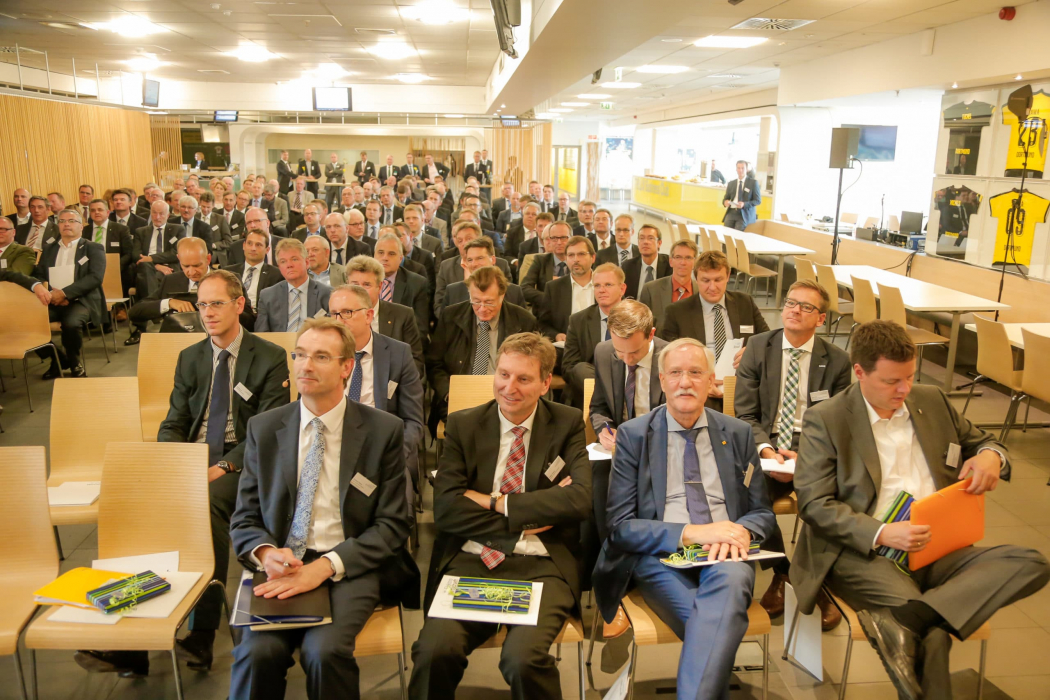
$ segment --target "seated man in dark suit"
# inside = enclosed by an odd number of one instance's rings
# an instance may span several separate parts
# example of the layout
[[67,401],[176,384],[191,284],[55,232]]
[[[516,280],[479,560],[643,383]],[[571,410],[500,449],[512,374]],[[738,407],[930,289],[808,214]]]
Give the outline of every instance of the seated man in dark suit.
[[[736,371],[735,416],[750,424],[760,457],[783,463],[785,459],[797,460],[803,415],[807,408],[838,394],[851,386],[852,370],[848,356],[842,349],[816,335],[816,329],[823,325],[829,300],[827,291],[813,280],[799,280],[789,288],[781,315],[783,328],[759,334],[750,339]],[[779,617],[784,611],[784,586],[788,579],[790,562],[785,558],[762,563],[765,569],[771,564],[775,574],[760,602],[771,617]],[[765,476],[771,501],[790,496],[793,489],[793,475],[770,471]],[[841,615],[828,597],[822,594],[819,601],[824,631],[831,630],[840,623]],[[766,550],[784,552],[784,537],[779,527],[775,527],[765,545]]]
[[428,291],[428,283],[425,277],[410,271],[400,265],[404,257],[402,244],[397,233],[382,233],[376,244],[374,256],[384,269],[384,278],[380,287],[380,299],[399,304],[413,309],[421,336],[428,334],[430,327],[430,313]]
[[[565,247],[564,259],[567,266],[567,273],[557,276],[545,285],[541,302],[533,307],[538,310],[537,316],[542,332],[554,342],[565,342],[571,317],[593,306],[595,302],[595,288],[592,276],[592,267],[594,256],[593,248],[588,240],[582,237],[571,237]],[[562,224],[553,229],[559,235],[567,230]]]
[[[572,314],[569,320],[562,361],[562,375],[567,383],[563,398],[564,402],[583,410],[584,381],[595,377],[594,358],[597,345],[611,337],[608,322],[610,311],[622,300],[625,287],[622,270],[614,265],[606,264],[594,269],[591,279],[595,304]],[[570,256],[575,245],[570,244]],[[587,241],[584,237],[573,237],[580,240]],[[553,286],[553,281],[547,290]]]
[[580,202],[578,210],[579,214],[579,224],[574,227],[574,235],[583,235],[589,238],[595,247],[597,253],[613,245],[615,241],[612,232],[612,216],[608,210],[602,208],[600,216],[594,202],[584,200]]
[[495,373],[498,349],[506,338],[517,333],[538,331],[538,325],[534,317],[525,309],[505,302],[507,279],[496,267],[481,267],[466,280],[470,296],[469,301],[447,307],[442,311],[426,357],[427,374],[433,393],[430,426],[435,433],[438,421],[446,418],[450,378],[454,374],[486,375]]
[[[468,276],[481,267],[497,265],[501,259],[496,257],[491,240],[485,236],[473,239],[464,245],[464,255],[459,261],[464,277],[464,281],[460,281],[449,284],[444,289],[444,295],[439,308],[435,303],[435,311],[438,315],[445,307],[468,300],[470,295],[465,280]],[[505,300],[518,306],[525,307],[525,297],[519,285],[509,283]]]
[[538,232],[536,226],[540,208],[538,204],[533,201],[523,205],[521,209],[521,218],[510,225],[504,237],[504,257],[513,265],[518,266],[519,247],[526,241],[538,236]]
[[279,241],[274,257],[285,280],[259,293],[259,306],[255,327],[256,332],[297,332],[307,319],[326,316],[331,288],[309,278],[304,244],[295,239],[287,238]]
[[[713,351],[717,362],[724,361],[723,352],[732,353],[733,367],[738,364],[748,338],[754,334],[768,331],[769,327],[753,299],[744,292],[726,291],[731,270],[726,256],[721,251],[706,251],[698,256],[694,270],[700,294],[672,304],[665,309],[664,323],[656,333],[668,342],[684,337],[694,338]],[[709,407],[720,411],[722,407],[722,380],[718,377],[708,385],[711,390]]]
[[242,284],[246,301],[253,311],[253,315],[258,306],[258,296],[260,292],[283,281],[283,277],[278,268],[266,263],[266,257],[269,252],[269,235],[259,230],[252,230],[247,233],[241,245],[244,262],[224,268],[236,275]]
[[[633,583],[651,608],[683,642],[676,678],[679,698],[723,698],[729,696],[729,685],[737,649],[746,631],[755,577],[754,565],[745,561],[751,540],[764,541],[776,524],[762,478],[754,478],[750,467],[759,461],[748,424],[703,407],[713,375],[711,352],[693,338],[683,338],[667,345],[659,357],[659,379],[668,404],[620,426],[616,438],[616,452],[609,490],[607,523],[609,532],[593,574],[594,593],[603,618],[611,623],[622,599]],[[689,569],[673,569],[662,564],[659,558],[689,545],[702,545],[719,564]]]
[[[134,285],[134,275],[133,256],[134,242],[130,230],[125,226],[109,218],[109,205],[104,199],[93,199],[89,205],[89,221],[85,222],[84,237],[103,246],[107,255],[113,253],[119,255],[119,267],[123,291]],[[103,307],[102,312],[104,316],[108,316],[108,312]],[[109,326],[109,321],[106,317],[105,325]]]
[[[101,325],[102,284],[106,266],[105,250],[101,246],[82,237],[83,221],[79,212],[69,207],[56,217],[60,237],[43,249],[32,276],[51,285],[50,320],[61,324],[62,348],[58,351],[59,363],[53,362],[43,376],[46,380],[60,377],[62,368],[70,368],[72,377],[82,377],[86,375],[82,362],[83,329],[89,321]],[[41,349],[36,352],[42,358],[49,356],[51,351]],[[58,274],[64,275],[60,281]]]
[[185,231],[177,225],[168,221],[170,206],[159,198],[150,205],[150,222],[135,232],[133,257],[136,268],[136,289],[139,296],[145,296],[156,292],[164,275],[170,275],[177,261],[176,244]]
[[[499,667],[515,698],[561,698],[560,677],[550,647],[568,617],[580,609],[579,550],[579,524],[589,516],[591,495],[590,472],[580,411],[540,398],[549,388],[556,354],[549,340],[530,332],[509,336],[499,347],[493,390],[496,400],[450,415],[445,435],[445,446],[435,480],[434,516],[438,531],[429,570],[426,601],[428,605],[444,576],[494,577],[543,583],[537,626],[510,625],[502,647]],[[413,670],[409,692],[413,700],[453,698],[473,650],[497,632],[499,625],[429,617],[412,648]]]
[[[480,227],[472,221],[462,220],[456,222],[453,227],[452,238],[455,247],[446,252],[448,257],[440,262],[437,271],[434,301],[435,313],[445,306],[444,301],[445,291],[449,285],[466,280],[466,275],[462,264],[462,260],[466,245],[471,241],[485,237]],[[495,264],[510,281],[512,268],[504,258],[497,257]]]
[[533,259],[532,263],[520,283],[527,300],[537,312],[544,307],[544,288],[551,280],[569,275],[569,266],[565,256],[566,246],[572,234],[572,227],[565,222],[555,222],[548,227],[546,233],[546,252],[539,253]]
[[248,428],[244,467],[230,533],[238,558],[249,569],[266,572],[268,580],[253,589],[256,596],[288,598],[327,585],[331,606],[331,624],[285,631],[245,631],[234,651],[230,700],[284,699],[287,673],[297,647],[311,698],[360,698],[359,671],[354,656],[355,638],[381,601],[418,604],[419,571],[405,549],[410,519],[406,491],[402,422],[394,415],[346,400],[346,384],[352,375],[356,348],[351,332],[334,319],[309,319],[299,335],[295,350],[295,376],[301,400],[252,419]]
[[[343,263],[356,255],[372,255],[377,240],[365,235],[365,222],[364,215],[358,209],[351,209],[340,217],[345,221],[345,228],[328,234],[329,239],[333,240],[333,235],[342,242],[338,245],[333,241],[333,260],[337,262],[342,259]],[[326,219],[326,226],[331,221],[338,230],[338,223],[330,214]]]
[[883,547],[910,553],[921,551],[942,533],[909,520],[884,524],[884,518],[902,491],[918,500],[968,478],[967,492],[976,495],[994,489],[1000,479],[1010,478],[1010,461],[1005,447],[956,411],[940,387],[914,384],[916,348],[904,329],[891,321],[872,321],[855,329],[849,354],[858,381],[836,396],[812,406],[804,415],[795,479],[799,510],[805,524],[793,557],[790,575],[802,615],[811,613],[822,583],[856,610],[863,630],[880,657],[901,698],[950,698],[952,685],[949,675],[950,633],[964,640],[1002,608],[1039,591],[1050,579],[1050,566],[1042,553],[1018,546],[963,547],[913,572],[880,553]]
[[[596,264],[603,264],[609,261],[622,267],[632,258],[639,255],[639,247],[631,242],[634,234],[634,220],[631,215],[625,213],[616,217],[613,223],[613,243],[603,249],[599,247],[599,252],[596,258]],[[612,220],[611,212],[606,209],[600,209],[596,214],[596,222],[603,224],[607,221]],[[596,238],[600,239],[600,227]]]
[[404,426],[405,461],[408,478],[408,499],[414,503],[413,485],[417,478],[419,449],[423,436],[423,387],[421,378],[412,359],[411,349],[406,343],[372,332],[371,325],[374,312],[368,290],[355,284],[334,289],[330,299],[330,315],[349,329],[354,337],[356,350],[354,370],[347,384],[347,395],[350,400],[385,411],[402,419]]
[[362,255],[353,257],[346,267],[348,284],[363,287],[369,294],[373,311],[371,326],[373,332],[404,342],[411,347],[413,359],[421,378],[425,375],[424,353],[428,343],[427,336],[421,336],[414,312],[411,308],[380,299],[380,291],[385,275],[384,269],[373,257]]
[[548,212],[544,212],[536,215],[536,236],[524,241],[519,245],[517,258],[518,270],[522,269],[526,256],[547,252],[547,233],[550,226],[554,221],[554,216]]
[[290,236],[304,243],[307,237],[318,235],[325,236],[325,230],[321,223],[323,219],[322,215],[321,200],[316,200],[304,206],[303,211],[303,224],[294,229]]
[[639,299],[642,289],[645,285],[658,279],[670,276],[672,272],[668,255],[659,252],[662,241],[662,233],[659,227],[651,224],[644,224],[638,230],[637,236],[639,255],[629,259],[622,266],[626,279],[627,289],[626,298]]
[[206,242],[209,254],[213,254],[213,239],[211,226],[198,218],[199,203],[195,198],[189,195],[185,195],[177,201],[178,213],[169,218],[169,223],[175,223],[179,228],[179,238],[190,237],[201,238]]
[[134,192],[128,189],[119,189],[113,192],[111,199],[112,210],[109,218],[127,227],[132,237],[135,231],[148,223],[145,219],[134,213],[133,206],[136,200]]
[[[160,322],[163,316],[171,312],[196,312],[194,304],[191,300],[172,298],[178,295],[184,295],[196,292],[198,283],[208,274],[211,258],[203,241],[197,238],[185,238],[178,241],[178,271],[164,277],[157,292],[141,299],[130,308],[128,317],[134,329],[124,345],[129,346],[139,344],[142,333],[147,330],[149,322]],[[251,310],[247,309],[247,318],[251,320]]]

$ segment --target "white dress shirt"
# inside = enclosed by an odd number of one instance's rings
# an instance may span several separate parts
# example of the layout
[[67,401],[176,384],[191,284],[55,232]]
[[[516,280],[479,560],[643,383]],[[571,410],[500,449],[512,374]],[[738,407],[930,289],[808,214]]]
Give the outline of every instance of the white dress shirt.
[[641,263],[641,268],[639,276],[637,289],[639,290],[639,295],[646,283],[647,270],[652,270],[652,277],[650,281],[658,280],[657,273],[658,254],[654,258],[652,263],[648,264],[642,258]]
[[62,266],[70,266],[76,264],[76,250],[81,237],[79,237],[67,243],[59,237],[58,242],[59,248],[55,263],[55,267]]
[[[635,417],[647,414],[650,410],[649,402],[650,394],[650,387],[652,376],[652,369],[654,341],[650,340],[649,349],[646,355],[637,363],[635,373],[635,390],[634,413]],[[625,387],[626,389],[627,369],[625,364]],[[623,420],[626,420],[626,405],[625,403]]]
[[23,225],[31,220],[31,213],[23,217],[16,214],[16,226],[19,226]]
[[246,294],[250,300],[253,310],[257,310],[257,299],[260,279],[264,262],[254,265],[245,264],[245,268],[241,280],[243,285],[247,279],[249,271],[254,269],[254,273],[252,277],[251,285],[245,289]]
[[588,308],[595,303],[594,292],[593,279],[589,280],[587,284],[582,286],[577,283],[575,279],[570,276],[572,293],[571,302],[571,315]]
[[[714,354],[716,351],[714,332],[714,309],[715,303],[709,302],[701,296],[701,301],[704,319],[705,335],[706,345]],[[726,304],[725,295],[716,303],[722,307],[721,311],[726,337],[726,348],[729,348],[734,337],[732,328],[728,314],[728,310]]]
[[[501,409],[497,408],[500,424],[500,444],[491,492],[499,491],[514,439],[513,428],[518,427],[505,418]],[[522,533],[513,550],[513,554],[536,556],[550,556],[539,537],[535,535],[526,535]],[[529,417],[520,424],[526,431],[523,436],[526,463],[527,464],[532,432],[532,427],[536,413],[535,407]],[[473,541],[466,541],[461,550],[473,554],[482,555],[483,547],[480,543]],[[508,494],[504,499],[504,505],[505,515],[509,516],[509,504],[511,500]],[[523,472],[522,484],[519,493],[524,493],[526,480]]]
[[379,333],[380,323],[380,303],[377,301],[375,306],[373,308],[374,312],[372,321],[370,327],[373,333]]
[[[362,374],[362,380],[360,398],[359,403],[375,408],[374,383],[373,352],[373,339],[374,335],[370,332],[368,342],[364,347],[357,350],[364,353],[361,358],[360,363]],[[348,379],[346,386],[346,393],[349,395],[351,381]]]
[[[782,409],[784,397],[784,388],[791,359],[790,349],[800,349],[804,351],[799,358],[799,378],[795,417],[793,432],[801,432],[802,426],[802,417],[808,405],[809,395],[809,372],[815,339],[815,335],[800,347],[795,348],[784,333],[782,341],[781,377],[779,391],[779,397],[776,410],[774,414],[773,429],[777,431],[779,424],[779,417]],[[758,446],[759,455],[766,446],[775,449],[770,443],[763,443]]]
[[131,213],[129,209],[128,214],[121,218],[118,214],[115,218],[116,222],[128,227],[128,223]]
[[594,233],[597,242],[597,246],[598,250],[603,250],[607,248],[611,245],[613,240],[611,235],[607,234],[605,238],[603,238],[593,231],[589,232],[585,230],[584,234],[585,236],[589,233]]

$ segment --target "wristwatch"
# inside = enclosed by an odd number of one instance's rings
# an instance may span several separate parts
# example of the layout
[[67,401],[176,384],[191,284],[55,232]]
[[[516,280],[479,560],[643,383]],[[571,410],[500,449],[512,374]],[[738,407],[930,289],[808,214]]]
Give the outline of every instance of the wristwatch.
[[234,465],[224,460],[223,460],[216,463],[216,465],[223,470],[226,474],[233,473],[239,473],[241,470]]
[[494,491],[490,493],[490,510],[495,511],[497,502],[504,494],[499,491]]

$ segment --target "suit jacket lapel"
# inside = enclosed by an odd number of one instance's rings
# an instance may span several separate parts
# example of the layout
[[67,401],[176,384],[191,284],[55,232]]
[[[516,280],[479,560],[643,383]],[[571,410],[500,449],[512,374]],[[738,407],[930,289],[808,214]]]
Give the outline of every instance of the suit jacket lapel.
[[382,341],[378,341],[378,334],[372,334],[373,350],[372,356],[373,374],[373,395],[375,408],[379,410],[386,410],[387,394],[386,388],[389,380],[390,370],[390,355],[384,346],[378,349],[376,345],[383,345]]
[[[238,357],[235,366],[233,387],[235,387],[239,384],[246,384],[254,356],[255,343],[252,335],[245,333],[242,339]],[[233,421],[236,426],[238,415],[240,402],[233,400]]]
[[[340,473],[339,480],[340,502],[340,510],[342,514],[342,506],[346,501],[350,482],[357,470],[358,459],[366,437],[365,433],[361,428],[363,424],[357,404],[347,400],[344,415],[342,441],[340,456]],[[348,519],[344,517],[344,523]]]
[[[704,318],[704,310],[699,295],[691,298],[688,306],[682,310],[687,312],[686,317],[690,319],[695,335],[690,336],[696,338],[702,343],[706,344],[706,330]],[[680,332],[680,337],[689,336],[688,332]]]
[[489,493],[498,488],[494,481],[496,464],[498,457],[501,435],[500,431],[501,427],[498,414],[499,408],[496,402],[492,401],[482,419],[480,429],[475,432],[475,452],[477,468],[475,484],[484,493]]
[[288,419],[280,429],[277,435],[277,441],[281,452],[278,456],[277,463],[282,471],[293,505],[296,501],[298,484],[299,427],[301,412],[300,402],[295,403],[297,410],[290,412]]
[[742,514],[741,504],[739,504],[736,486],[736,472],[734,460],[730,458],[730,450],[726,448],[727,439],[724,432],[724,427],[720,419],[721,415],[709,409],[705,409],[708,422],[708,435],[710,439],[725,499],[725,505],[730,519],[735,519]]
[[616,357],[615,351],[612,352],[612,365],[613,403],[612,408],[615,414],[611,416],[614,424],[619,424],[624,413],[625,401],[625,378],[626,368],[624,362]]
[[[761,401],[768,409],[768,414],[771,418],[771,428],[776,426],[778,417],[775,413],[779,402],[782,378],[783,344],[783,332],[781,331],[773,334],[766,348],[765,363],[765,376],[760,388],[762,394]],[[812,363],[810,376],[812,377]]]
[[652,491],[658,520],[663,520],[665,509],[667,481],[667,441],[668,429],[665,410],[652,413],[652,417],[647,434],[649,461],[649,474],[652,486]]
[[811,394],[816,391],[819,391],[822,385],[828,362],[827,350],[824,340],[816,337],[812,355],[810,359],[808,389]]
[[735,296],[728,292],[725,295],[725,304],[730,325],[732,329],[734,338],[739,338],[741,334],[740,329],[739,309],[737,307]]
[[533,424],[526,464],[524,479],[526,491],[535,491],[539,488],[540,478],[547,468],[546,455],[546,449],[550,438],[549,421],[550,416],[548,410],[542,401],[538,405]]
[[873,482],[876,495],[881,487],[881,463],[864,399],[858,384],[849,389],[854,393],[847,404],[847,409],[850,413],[848,423],[851,435],[861,458]]
[[592,348],[592,360],[593,358],[593,349],[597,344],[605,339],[601,332],[601,313],[597,305],[597,303],[588,308],[592,310],[589,320],[585,328],[590,337],[584,338],[585,347]]

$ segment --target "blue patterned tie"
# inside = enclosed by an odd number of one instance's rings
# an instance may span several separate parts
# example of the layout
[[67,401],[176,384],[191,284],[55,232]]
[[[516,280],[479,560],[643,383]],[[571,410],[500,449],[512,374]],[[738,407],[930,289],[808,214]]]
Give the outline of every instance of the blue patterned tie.
[[290,306],[287,328],[285,329],[289,332],[297,332],[301,324],[301,291],[296,288],[292,288],[293,300]]
[[678,431],[685,441],[683,459],[683,476],[688,510],[691,524],[709,524],[713,521],[701,475],[698,454],[696,450],[696,442],[698,434],[702,432],[703,428]]
[[363,378],[363,371],[361,365],[361,360],[365,351],[355,351],[355,363],[351,379],[348,397],[351,401],[360,402]]
[[805,350],[793,348],[789,350],[790,357],[787,375],[785,380],[782,407],[777,426],[777,432],[776,449],[789,449],[792,441],[797,408],[800,373],[800,359]]
[[206,442],[209,447],[209,464],[214,465],[221,460],[225,450],[226,441],[225,436],[230,404],[230,377],[228,359],[232,354],[224,348],[219,354],[217,363],[214,370],[213,383],[210,400],[206,431]]
[[322,469],[325,449],[324,422],[316,417],[309,423],[314,429],[314,439],[306,456],[299,480],[294,515],[285,546],[291,549],[296,558],[301,560],[306,550],[306,543],[312,518],[312,507],[321,469]]

